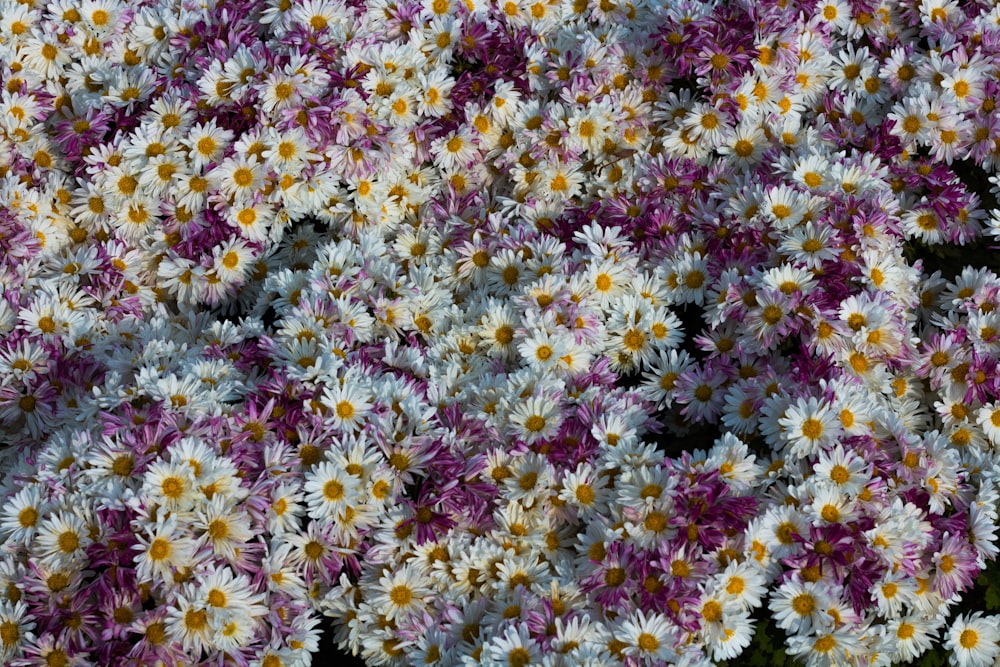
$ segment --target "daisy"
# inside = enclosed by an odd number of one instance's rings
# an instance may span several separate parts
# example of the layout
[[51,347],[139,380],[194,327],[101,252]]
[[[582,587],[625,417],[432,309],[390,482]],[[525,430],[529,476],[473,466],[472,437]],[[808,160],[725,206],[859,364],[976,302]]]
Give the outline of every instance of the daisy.
[[982,406],[977,412],[977,423],[982,429],[988,440],[995,446],[1000,446],[1000,403],[995,402]]
[[757,565],[750,561],[742,562],[732,561],[727,566],[725,570],[716,575],[717,589],[739,605],[745,612],[760,606],[761,601],[767,592],[764,573]]
[[872,597],[878,606],[879,612],[888,618],[898,618],[902,613],[904,603],[907,609],[912,609],[916,603],[915,595],[918,585],[912,578],[899,571],[895,573],[888,573],[878,582],[873,585]]
[[928,619],[916,614],[911,614],[898,618],[892,618],[886,625],[886,633],[895,647],[896,660],[908,662],[920,656],[930,649],[939,627],[945,621],[939,616]]
[[40,561],[48,566],[56,568],[70,566],[85,560],[87,547],[92,543],[86,523],[78,514],[66,512],[58,512],[43,520],[39,527],[35,542],[36,547],[40,550]]
[[830,29],[837,32],[845,32],[850,22],[852,16],[852,12],[850,6],[842,0],[822,0],[817,6],[816,10],[819,20],[829,26]]
[[217,279],[227,284],[237,283],[242,281],[251,269],[251,263],[255,257],[255,251],[243,239],[228,239],[222,245],[216,246],[213,250],[213,271]]
[[48,504],[43,501],[42,488],[37,484],[28,484],[7,498],[0,513],[0,533],[6,542],[12,544],[30,544],[39,526],[40,519],[47,513]]
[[319,159],[319,156],[311,151],[308,137],[301,127],[296,127],[284,132],[270,129],[267,135],[268,148],[263,151],[262,155],[265,165],[279,171],[293,172],[305,166],[310,162]]
[[168,511],[186,511],[191,509],[198,498],[196,483],[192,469],[186,464],[171,463],[161,460],[153,462],[147,469],[143,479],[143,492],[154,502]]
[[493,638],[482,647],[482,652],[488,656],[493,664],[513,666],[517,665],[522,666],[541,664],[541,655],[538,645],[531,637],[527,628],[524,623],[517,623],[507,626],[502,635],[498,632]]
[[561,359],[569,350],[568,341],[557,334],[551,334],[543,329],[538,329],[531,332],[517,347],[518,352],[529,367],[541,371],[556,367]]
[[231,157],[225,159],[211,172],[220,192],[224,195],[239,201],[249,200],[262,189],[264,180],[264,170],[256,155],[249,157]]
[[25,643],[34,641],[35,636],[32,631],[36,626],[28,612],[28,608],[23,601],[2,600],[0,604],[0,656],[4,661],[8,661],[22,649]]
[[[422,72],[418,74],[418,84],[422,94],[417,101],[417,112],[421,115],[427,117],[438,117],[445,116],[452,108],[451,92],[456,83],[455,79],[449,76],[448,71],[443,68],[437,68],[428,73]],[[487,123],[485,132],[481,123],[472,122],[481,134],[485,134],[489,128],[487,116],[481,116]],[[478,118],[474,114],[466,116],[470,118]]]
[[361,481],[333,462],[325,461],[320,463],[307,472],[303,490],[308,509],[308,513],[311,518],[319,520],[333,517],[346,508],[356,503],[361,487]]
[[791,633],[807,633],[815,626],[821,624],[827,616],[826,611],[832,601],[821,583],[803,582],[794,574],[793,577],[782,584],[770,598],[769,605],[777,626]]
[[245,512],[232,508],[228,499],[223,495],[215,495],[201,508],[197,510],[191,526],[202,532],[203,543],[210,545],[214,554],[231,562],[236,562],[238,553],[252,538],[251,519]]
[[767,191],[764,202],[763,209],[764,214],[769,216],[774,222],[775,227],[779,230],[787,230],[793,228],[801,221],[807,210],[805,203],[799,193],[787,186],[781,185]]
[[953,653],[955,663],[960,667],[985,667],[991,664],[1000,652],[1000,636],[993,616],[983,617],[982,611],[971,614],[962,614],[949,628],[944,647]]
[[208,621],[212,634],[211,642],[220,651],[230,654],[241,649],[248,648],[258,632],[260,624],[258,620],[253,616],[244,612],[241,608],[211,614]]
[[855,633],[845,628],[837,628],[820,631],[817,636],[807,635],[796,635],[788,639],[788,654],[802,656],[808,665],[828,665],[832,667],[839,665],[848,664],[850,659],[859,654],[864,655],[864,648]]
[[435,165],[442,169],[448,169],[463,168],[477,156],[478,152],[471,129],[467,127],[462,128],[436,140],[431,144],[431,150],[435,157]]
[[621,627],[621,641],[625,643],[622,653],[629,656],[634,656],[643,661],[652,661],[660,663],[668,663],[676,660],[678,656],[673,648],[676,640],[671,625],[663,615],[652,611],[645,615],[641,610],[629,615]]
[[727,142],[716,150],[738,171],[746,171],[758,162],[766,146],[766,139],[763,132],[758,128],[745,123],[738,126]]
[[177,597],[169,608],[165,619],[166,629],[170,638],[179,643],[189,655],[200,655],[204,648],[214,649],[212,638],[213,632],[208,620],[210,611],[206,604],[191,598],[189,593]]
[[589,516],[599,509],[605,501],[605,486],[607,480],[603,477],[598,477],[593,467],[589,463],[581,462],[574,471],[566,473],[562,481],[562,487],[559,493],[560,500],[577,508],[579,515],[584,517]]
[[813,468],[820,483],[833,485],[839,492],[849,496],[857,495],[865,486],[871,477],[870,464],[867,463],[852,450],[845,448],[838,442],[832,450],[821,451],[818,459]]
[[173,580],[173,570],[191,566],[196,550],[196,543],[184,534],[178,526],[177,514],[173,514],[165,519],[160,519],[154,524],[146,528],[143,533],[136,535],[137,543],[131,548],[139,553],[134,557],[137,581],[169,582]]
[[192,169],[198,171],[211,164],[218,162],[234,137],[234,133],[228,129],[218,127],[214,118],[205,123],[195,124],[181,141],[188,149],[188,159]]
[[193,599],[200,600],[209,610],[213,616],[218,615],[225,619],[234,616],[256,619],[269,613],[267,608],[263,603],[266,595],[254,591],[254,587],[244,574],[236,575],[229,566],[218,566],[200,577],[197,583],[190,584],[187,595]]
[[321,403],[327,410],[324,415],[326,421],[340,431],[350,432],[360,429],[364,424],[373,406],[371,393],[367,388],[346,382],[332,387],[324,387]]
[[63,44],[53,38],[45,39],[41,36],[45,33],[37,29],[26,35],[19,45],[18,54],[22,60],[25,67],[39,76],[47,80],[57,80],[65,67],[72,61],[71,51]]
[[505,495],[511,502],[517,501],[521,507],[530,509],[535,506],[538,499],[547,496],[548,490],[552,482],[552,468],[542,457],[536,454],[530,454],[518,458],[510,476],[504,479]]
[[239,231],[241,237],[252,243],[262,243],[268,238],[270,223],[275,219],[275,211],[271,205],[264,203],[258,203],[246,202],[239,205],[228,207],[226,211],[226,219],[228,223]]
[[915,238],[927,244],[934,244],[941,243],[945,240],[944,229],[944,222],[933,208],[925,205],[921,205],[905,211],[900,217],[903,224],[903,231],[907,238]]
[[803,458],[814,455],[834,442],[840,433],[840,425],[828,404],[814,397],[807,399],[800,398],[785,411],[785,416],[778,420],[786,441],[790,446],[790,452],[797,457]]
[[535,396],[516,404],[509,417],[510,422],[515,428],[513,432],[515,436],[520,438],[529,444],[550,438],[556,433],[562,421],[561,407],[559,402],[552,397],[540,396]]

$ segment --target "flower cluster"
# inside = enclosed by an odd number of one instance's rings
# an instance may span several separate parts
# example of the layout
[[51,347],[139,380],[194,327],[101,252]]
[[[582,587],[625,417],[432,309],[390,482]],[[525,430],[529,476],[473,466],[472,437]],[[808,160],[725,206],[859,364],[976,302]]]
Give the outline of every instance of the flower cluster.
[[335,642],[374,665],[708,665],[743,654],[762,616],[787,633],[787,651],[811,666],[907,663],[939,642],[959,667],[991,665],[1000,653],[995,617],[951,613],[996,555],[1000,429],[1000,276],[975,266],[953,275],[925,268],[937,247],[981,245],[983,234],[1000,236],[1000,109],[1000,10],[976,3],[882,0],[652,3],[578,0],[266,0],[125,3],[120,0],[0,0],[0,662],[16,666],[174,665],[308,666],[319,646],[322,616],[335,620]]

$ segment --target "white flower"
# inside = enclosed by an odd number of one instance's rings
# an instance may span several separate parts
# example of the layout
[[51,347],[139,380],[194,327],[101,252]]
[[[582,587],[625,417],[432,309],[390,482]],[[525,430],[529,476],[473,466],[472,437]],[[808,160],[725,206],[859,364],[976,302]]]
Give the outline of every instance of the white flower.
[[776,593],[772,593],[769,604],[777,627],[793,633],[806,633],[826,617],[826,610],[832,601],[830,597],[825,591],[822,583],[802,582],[797,577],[793,577],[780,586]]
[[659,663],[676,661],[677,655],[673,648],[676,639],[671,625],[663,615],[652,611],[648,615],[640,611],[636,611],[624,622],[621,629],[622,635],[621,639],[626,645],[622,650],[623,654],[637,657],[644,662],[653,661]]
[[950,651],[949,662],[958,667],[986,667],[993,664],[994,659],[1000,654],[1000,632],[997,627],[998,616],[983,617],[982,612],[962,615],[954,622],[949,630],[944,647]]
[[0,513],[0,535],[7,544],[29,544],[38,528],[40,520],[47,510],[47,503],[43,502],[42,486],[36,484],[29,484],[20,489],[6,500]]
[[410,565],[406,564],[382,576],[374,590],[372,604],[384,614],[387,620],[402,620],[421,613],[427,608],[425,598],[430,594],[429,581],[425,581],[421,576],[418,569]]
[[85,522],[79,515],[70,512],[60,511],[44,519],[38,531],[35,541],[41,555],[41,562],[54,567],[72,565],[85,561],[87,548],[92,542],[88,534],[88,528]]
[[359,479],[333,462],[323,461],[307,473],[304,488],[309,517],[317,520],[332,518],[347,507],[356,504],[361,486]]
[[891,642],[895,643],[895,660],[906,662],[910,661],[919,656],[929,649],[940,625],[945,621],[939,616],[928,618],[914,614],[890,620],[886,625],[886,633]]
[[824,451],[820,453],[819,458],[813,467],[820,484],[831,485],[841,493],[851,496],[857,495],[864,487],[870,478],[870,464],[866,463],[863,458],[838,443],[832,451]]
[[254,250],[241,239],[229,239],[221,245],[214,248],[213,253],[214,258],[213,267],[215,273],[219,280],[228,284],[241,282],[250,269],[250,264],[254,257]]
[[28,642],[32,642],[35,636],[32,630],[36,627],[28,612],[28,608],[23,601],[14,602],[7,600],[0,600],[0,659],[6,661],[13,657]]
[[512,425],[516,427],[514,433],[529,444],[552,437],[557,432],[562,420],[560,403],[552,397],[540,396],[535,396],[517,403],[511,412],[509,418]]
[[135,557],[137,581],[147,581],[162,581],[173,582],[173,569],[191,566],[196,546],[194,540],[184,535],[178,525],[177,514],[172,514],[169,518],[160,520],[148,529],[148,535],[137,535],[137,544],[132,547],[139,552]]
[[243,511],[233,507],[223,495],[216,495],[198,512],[192,524],[196,529],[204,531],[202,539],[204,543],[210,545],[215,554],[232,562],[237,561],[240,549],[253,537],[250,517]]
[[840,425],[829,406],[815,397],[807,399],[800,398],[785,411],[785,416],[778,420],[783,430],[785,440],[789,443],[791,453],[802,458],[813,455],[834,441],[840,433]]
[[152,463],[146,471],[143,482],[143,491],[154,502],[168,511],[183,511],[191,509],[198,497],[193,470],[186,464],[170,463],[161,460]]
[[364,423],[372,407],[370,390],[345,381],[344,383],[333,387],[325,386],[321,401],[323,405],[329,409],[325,415],[325,420],[342,431],[353,431],[359,429]]

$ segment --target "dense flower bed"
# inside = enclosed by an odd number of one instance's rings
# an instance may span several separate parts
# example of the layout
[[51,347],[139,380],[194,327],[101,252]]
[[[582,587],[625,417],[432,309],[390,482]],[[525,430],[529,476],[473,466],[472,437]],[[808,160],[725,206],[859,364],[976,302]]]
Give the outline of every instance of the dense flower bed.
[[[373,665],[707,665],[744,655],[759,623],[786,633],[785,651],[808,665],[890,665],[942,646],[957,666],[990,665],[1000,653],[997,619],[961,605],[996,554],[1000,431],[1000,277],[979,265],[948,275],[924,268],[938,247],[981,247],[1000,227],[991,175],[1000,160],[1000,10],[980,1],[663,2],[602,0],[267,0],[204,1],[0,0],[0,540],[0,663],[11,665],[310,665],[324,615],[334,619],[336,643]],[[672,439],[684,453],[656,449]]]

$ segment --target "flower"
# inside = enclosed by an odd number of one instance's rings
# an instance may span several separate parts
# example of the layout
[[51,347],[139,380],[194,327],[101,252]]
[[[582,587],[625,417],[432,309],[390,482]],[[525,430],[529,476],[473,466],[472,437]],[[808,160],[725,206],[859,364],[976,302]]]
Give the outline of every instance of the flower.
[[534,396],[525,401],[515,405],[509,416],[510,423],[516,427],[514,434],[529,444],[552,437],[558,429],[562,421],[562,417],[558,400],[544,396]]
[[785,411],[785,416],[778,420],[789,446],[789,452],[798,458],[812,456],[833,442],[840,432],[840,425],[836,420],[828,404],[811,396],[808,400],[800,398]]
[[137,536],[137,543],[131,547],[139,553],[135,556],[136,574],[139,581],[171,580],[174,568],[190,567],[195,551],[195,542],[184,534],[178,524],[177,515],[173,514],[168,518],[160,520],[146,529],[146,535]]
[[971,614],[964,614],[958,617],[948,630],[947,639],[944,646],[953,652],[953,661],[960,667],[977,667],[992,664],[994,659],[1000,652],[1000,634],[997,630],[993,617],[984,617],[981,611]]
[[644,660],[669,661],[676,659],[677,655],[674,650],[675,639],[665,618],[660,614],[653,612],[648,614],[638,611],[628,617],[621,625],[621,640],[625,645],[622,650],[623,654],[637,657]]
[[361,428],[373,405],[369,400],[371,396],[367,389],[360,386],[345,382],[344,384],[332,387],[326,386],[323,391],[322,404],[329,409],[324,418],[333,426],[339,430],[349,432]]
[[331,518],[348,507],[357,503],[360,490],[360,480],[333,462],[325,461],[316,466],[307,474],[303,488],[309,516],[315,519]]

